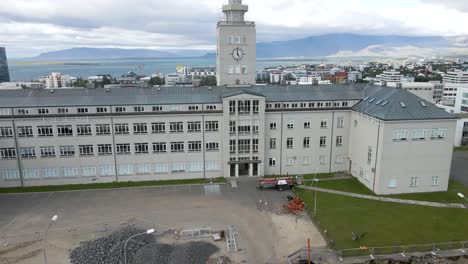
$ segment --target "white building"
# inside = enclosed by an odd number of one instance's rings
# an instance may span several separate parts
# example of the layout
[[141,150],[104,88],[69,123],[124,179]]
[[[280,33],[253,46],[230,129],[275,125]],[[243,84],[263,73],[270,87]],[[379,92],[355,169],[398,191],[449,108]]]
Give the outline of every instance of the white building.
[[434,91],[435,87],[435,83],[423,82],[409,82],[397,83],[393,82],[391,83],[387,83],[387,86],[390,87],[400,88],[408,91],[427,101],[432,103],[436,103]]
[[356,82],[361,79],[362,79],[362,72],[356,71],[352,71],[348,73],[348,80],[353,81],[351,82]]
[[401,73],[397,71],[384,71],[380,76],[379,74],[380,81],[383,85],[386,84],[388,85],[390,83],[401,83],[402,81],[403,75],[399,74]]
[[449,72],[443,75],[444,90],[443,95],[443,103],[449,105],[453,105],[455,102],[457,95],[458,90],[462,88],[468,88],[468,71],[464,71],[456,70],[458,71]]
[[270,80],[270,83],[275,84],[279,84],[283,81],[284,77],[284,76],[283,72],[279,71],[274,71],[276,72],[270,72],[269,76]]
[[43,81],[45,84],[45,88],[51,89],[52,88],[62,88],[71,87],[74,81],[76,81],[76,78],[69,75],[62,75],[61,73],[57,72],[52,72],[51,75],[43,77]]
[[464,87],[462,88],[458,88],[457,95],[455,101],[455,109],[456,113],[468,113],[468,87]]

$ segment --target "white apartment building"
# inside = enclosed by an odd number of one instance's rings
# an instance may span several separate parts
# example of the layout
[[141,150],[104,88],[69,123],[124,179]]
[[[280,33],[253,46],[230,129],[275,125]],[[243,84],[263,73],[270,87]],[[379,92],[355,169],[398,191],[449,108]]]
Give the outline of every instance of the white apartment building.
[[436,103],[437,102],[435,92],[435,85],[434,83],[426,82],[406,82],[398,83],[392,82],[394,83],[387,83],[387,86],[390,87],[400,88],[408,91],[427,101],[432,103]]
[[379,74],[380,82],[383,84],[381,85],[392,83],[401,83],[402,81],[403,75],[399,74],[401,73],[397,71],[384,71],[380,76]]
[[404,90],[376,86],[370,89],[357,85],[288,86],[202,87],[179,87],[96,89],[34,90],[0,90],[0,187],[107,182],[275,175],[337,172],[342,171],[349,172],[377,194],[438,191],[447,190],[456,122],[452,115]]
[[62,75],[61,73],[57,72],[53,72],[48,76],[43,77],[43,81],[45,84],[45,88],[50,88],[48,89],[57,88],[71,87],[74,80],[75,82],[77,78],[71,77],[68,75]]
[[449,105],[454,105],[457,97],[457,93],[459,89],[464,88],[468,88],[468,71],[464,71],[456,70],[458,71],[449,72],[443,75],[444,90],[443,95],[443,103]]
[[362,72],[356,71],[352,71],[348,73],[348,80],[353,81],[351,82],[356,82],[361,79],[362,79],[363,75],[362,76]]

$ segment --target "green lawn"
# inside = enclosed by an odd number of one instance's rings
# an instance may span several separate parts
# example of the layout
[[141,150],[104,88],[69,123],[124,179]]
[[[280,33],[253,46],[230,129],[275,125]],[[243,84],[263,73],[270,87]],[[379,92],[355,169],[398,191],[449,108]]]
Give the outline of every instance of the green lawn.
[[456,147],[455,146],[454,151],[468,151],[468,146],[464,146],[460,147]]
[[[386,246],[420,244],[439,242],[451,242],[468,240],[468,209],[440,208],[381,202],[338,195],[318,192],[317,197],[318,212],[316,221],[320,222],[321,229],[326,230],[330,238],[335,241],[335,248],[339,249],[350,248],[357,248],[361,246]],[[298,188],[294,191],[312,208],[314,201],[314,192]],[[353,241],[351,236],[352,232],[366,234],[360,241]]]
[[[68,185],[46,186],[17,187],[7,188],[0,188],[0,193],[11,193],[34,192],[40,192],[63,191],[77,190],[98,189],[111,189],[116,188],[139,187],[159,186],[170,185],[199,184],[208,183],[211,181],[208,179],[189,179],[185,180],[176,180],[154,181],[127,182],[116,182],[104,183],[86,184]],[[215,183],[224,183],[226,178],[215,178],[211,180]]]
[[376,195],[364,185],[357,180],[356,178],[351,178],[351,179],[329,180],[325,181],[321,181],[316,185],[315,183],[311,182],[306,182],[305,185],[312,186],[310,185],[318,186],[318,187],[323,188],[335,190],[355,193],[369,195]]
[[458,197],[457,193],[462,193],[468,196],[468,187],[456,181],[452,180],[449,182],[448,191],[444,192],[420,193],[409,194],[389,195],[384,197],[405,199],[416,200],[436,202],[447,203],[463,203],[464,201],[459,197]]

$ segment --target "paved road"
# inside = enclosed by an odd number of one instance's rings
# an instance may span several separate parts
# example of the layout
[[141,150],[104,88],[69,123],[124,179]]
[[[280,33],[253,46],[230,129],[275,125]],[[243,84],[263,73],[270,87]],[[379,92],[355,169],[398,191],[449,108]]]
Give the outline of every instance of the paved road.
[[451,179],[454,179],[462,183],[467,186],[468,186],[468,151],[463,151],[459,152],[454,152],[453,154],[451,170],[451,174],[450,175]]

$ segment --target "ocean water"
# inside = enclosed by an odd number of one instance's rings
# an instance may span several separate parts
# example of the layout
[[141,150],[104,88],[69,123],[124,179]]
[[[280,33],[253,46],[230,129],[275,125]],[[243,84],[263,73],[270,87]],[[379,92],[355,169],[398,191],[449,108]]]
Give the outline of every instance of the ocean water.
[[[75,77],[81,77],[85,78],[100,74],[109,74],[116,77],[131,71],[139,74],[148,75],[159,72],[165,74],[175,72],[177,66],[181,65],[197,67],[210,66],[216,66],[215,58],[173,58],[171,59],[120,59],[98,60],[62,61],[35,61],[9,60],[9,64],[10,76],[12,81],[24,81],[37,80],[43,76],[48,75],[52,72],[60,72],[63,74],[68,74]],[[257,60],[257,71],[270,66],[275,66],[282,65],[287,66],[304,64],[306,63],[310,64],[331,63],[331,61],[310,59],[312,60]]]

